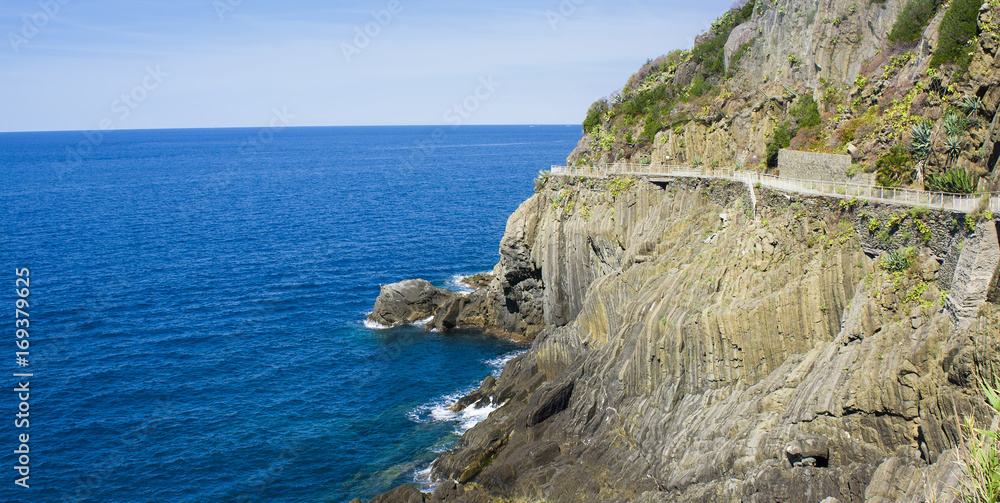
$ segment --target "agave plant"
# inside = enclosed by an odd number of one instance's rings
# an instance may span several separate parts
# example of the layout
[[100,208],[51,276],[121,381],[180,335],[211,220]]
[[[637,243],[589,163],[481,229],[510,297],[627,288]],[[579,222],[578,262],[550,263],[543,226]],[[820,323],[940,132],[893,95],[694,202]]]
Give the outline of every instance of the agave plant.
[[946,153],[950,159],[957,159],[961,153],[962,149],[962,140],[959,136],[955,135],[949,135],[945,140],[945,149]]
[[966,132],[969,124],[967,118],[956,113],[951,113],[946,116],[944,120],[944,128],[948,136],[960,136]]
[[975,118],[978,114],[978,113],[984,109],[981,99],[977,97],[965,97],[965,98],[961,106],[962,109],[967,115],[970,119]]
[[920,159],[926,158],[929,154],[931,147],[932,130],[929,124],[925,122],[920,122],[911,127],[911,153],[916,157]]
[[965,169],[955,169],[942,174],[928,174],[925,178],[925,188],[930,191],[938,192],[970,194],[974,192],[976,187],[976,178],[968,173]]
[[883,269],[890,272],[900,272],[909,268],[911,264],[910,258],[905,250],[893,250],[884,255],[881,262]]

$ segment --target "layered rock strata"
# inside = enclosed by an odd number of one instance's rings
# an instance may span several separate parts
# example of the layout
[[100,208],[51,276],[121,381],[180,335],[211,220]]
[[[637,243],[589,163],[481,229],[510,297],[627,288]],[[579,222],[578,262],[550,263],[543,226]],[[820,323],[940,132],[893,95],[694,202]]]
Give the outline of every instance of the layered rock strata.
[[[433,495],[403,487],[391,501],[485,502],[490,501],[748,501],[954,501],[960,472],[961,417],[988,418],[975,378],[1000,364],[1000,307],[989,301],[998,267],[995,222],[982,222],[969,234],[951,214],[911,212],[898,208],[757,190],[757,215],[752,217],[745,185],[689,180],[645,181],[554,179],[510,217],[493,283],[458,302],[458,320],[466,312],[482,312],[483,325],[537,334],[530,351],[510,362],[499,379],[487,381],[466,403],[490,401],[501,406],[434,463],[434,475],[444,482]],[[904,249],[905,268],[889,268],[885,252]],[[892,233],[875,235],[871,219],[894,221]],[[530,296],[508,296],[524,281],[531,281]],[[946,293],[944,287],[957,282],[963,286]]]

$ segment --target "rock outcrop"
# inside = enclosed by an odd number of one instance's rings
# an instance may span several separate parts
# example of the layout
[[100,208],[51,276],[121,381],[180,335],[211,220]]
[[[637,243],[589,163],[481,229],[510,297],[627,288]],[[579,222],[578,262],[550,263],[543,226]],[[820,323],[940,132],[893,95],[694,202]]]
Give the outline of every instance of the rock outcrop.
[[384,326],[393,326],[405,323],[410,323],[429,318],[439,311],[442,306],[459,296],[453,292],[435,287],[425,280],[413,279],[382,286],[373,310],[368,319]]
[[[433,327],[476,326],[533,341],[531,350],[509,362],[499,378],[490,378],[454,408],[491,404],[499,407],[434,462],[433,473],[442,485],[424,501],[457,502],[957,502],[962,479],[963,419],[991,417],[977,381],[1000,370],[1000,233],[992,214],[979,210],[973,216],[777,192],[729,182],[681,179],[540,177],[537,192],[509,218],[492,280],[471,295],[446,299],[434,310]],[[1000,2],[983,3],[967,79],[957,67],[929,68],[944,10],[932,18],[913,48],[886,43],[905,0],[875,2],[779,0],[734,9],[699,40],[701,49],[669,55],[646,64],[617,95],[592,107],[585,135],[568,159],[570,164],[634,162],[762,169],[771,146],[851,154],[850,175],[920,188],[934,175],[961,170],[978,179],[978,189],[1000,190],[1000,29]],[[920,123],[930,131],[922,156],[893,175],[876,165],[892,151],[907,156]],[[720,72],[707,48],[717,47],[729,70]],[[808,126],[801,108],[809,105],[819,117]],[[408,488],[386,502],[418,497]],[[792,137],[778,146],[778,127]]]
[[[955,501],[960,417],[988,415],[973,377],[1000,363],[1000,306],[986,302],[989,292],[980,287],[967,302],[977,307],[966,329],[958,329],[944,295],[942,273],[962,278],[965,262],[949,255],[976,248],[994,222],[983,222],[973,234],[951,224],[954,214],[920,215],[921,224],[907,224],[904,209],[758,190],[756,219],[750,213],[746,186],[737,183],[684,180],[645,181],[553,179],[512,216],[504,241],[505,259],[496,268],[495,293],[510,287],[503,278],[531,278],[545,288],[528,302],[541,308],[544,325],[529,351],[508,363],[500,378],[487,381],[457,407],[488,402],[501,406],[434,463],[434,476],[445,482],[436,502],[537,501],[752,501]],[[899,273],[885,269],[878,244],[886,248],[912,246],[909,268]],[[896,215],[897,226],[887,243],[869,234],[869,219]],[[930,238],[907,235],[920,225],[932,229]],[[938,263],[956,262],[950,272]],[[975,270],[991,267],[980,259]]]

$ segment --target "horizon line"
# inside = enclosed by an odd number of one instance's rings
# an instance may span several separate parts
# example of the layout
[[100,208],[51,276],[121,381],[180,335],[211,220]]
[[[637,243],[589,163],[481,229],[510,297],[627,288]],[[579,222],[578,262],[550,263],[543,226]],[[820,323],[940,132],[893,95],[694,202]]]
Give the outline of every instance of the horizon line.
[[[492,127],[515,126],[527,127],[548,126],[582,127],[582,124],[568,123],[501,123],[497,124],[461,124],[457,125],[451,124],[444,125],[440,124],[397,124],[353,125],[314,125],[282,126],[281,129],[333,128],[379,128],[402,127],[436,127],[450,129],[465,127]],[[133,131],[171,131],[204,130],[226,130],[245,129],[256,130],[270,128],[267,126],[207,126],[203,127],[161,127],[139,128],[119,128],[103,130],[97,129],[68,129],[0,131],[0,135],[7,134],[38,133],[85,133],[95,131],[106,133]]]

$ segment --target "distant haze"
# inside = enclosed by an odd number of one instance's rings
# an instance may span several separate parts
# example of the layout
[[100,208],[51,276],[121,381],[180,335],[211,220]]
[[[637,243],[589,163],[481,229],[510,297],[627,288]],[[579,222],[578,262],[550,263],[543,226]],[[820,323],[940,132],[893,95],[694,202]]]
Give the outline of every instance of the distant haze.
[[3,95],[0,131],[223,127],[260,127],[278,120],[288,125],[499,124],[580,123],[590,103],[616,89],[649,58],[692,45],[693,39],[731,6],[732,0],[650,2],[597,0],[475,2],[382,0],[347,2],[239,0],[9,0],[0,5],[0,22],[6,43],[0,50],[0,91]]

